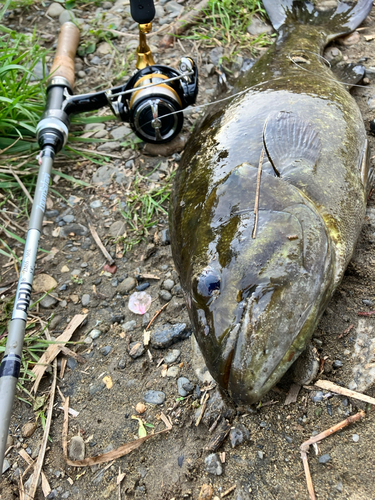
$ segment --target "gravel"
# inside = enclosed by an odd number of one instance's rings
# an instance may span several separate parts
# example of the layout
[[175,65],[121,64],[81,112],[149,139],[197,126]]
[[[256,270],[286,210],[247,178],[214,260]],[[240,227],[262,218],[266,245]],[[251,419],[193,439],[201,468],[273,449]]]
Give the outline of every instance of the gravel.
[[161,391],[150,390],[145,393],[144,397],[144,401],[147,403],[151,404],[160,405],[164,403],[166,398],[166,397],[165,393]]
[[163,349],[168,347],[176,342],[189,338],[191,335],[191,329],[187,327],[186,323],[179,323],[174,325],[165,324],[154,332],[151,337],[151,341],[152,345],[156,348]]

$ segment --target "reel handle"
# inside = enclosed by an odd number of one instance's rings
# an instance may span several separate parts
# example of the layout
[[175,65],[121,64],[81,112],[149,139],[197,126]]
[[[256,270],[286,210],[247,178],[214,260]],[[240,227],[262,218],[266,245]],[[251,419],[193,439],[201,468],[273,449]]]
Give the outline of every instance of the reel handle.
[[51,71],[52,78],[57,77],[63,77],[68,81],[72,89],[73,89],[75,81],[74,60],[78,46],[80,37],[80,32],[76,25],[71,22],[66,22],[61,27],[61,28],[58,40],[56,52]]

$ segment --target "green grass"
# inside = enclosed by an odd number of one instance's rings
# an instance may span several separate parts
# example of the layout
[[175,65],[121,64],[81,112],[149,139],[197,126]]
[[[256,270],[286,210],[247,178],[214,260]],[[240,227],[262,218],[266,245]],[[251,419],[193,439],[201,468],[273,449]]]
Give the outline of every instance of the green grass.
[[124,244],[124,251],[130,251],[132,247],[145,240],[151,228],[157,224],[158,218],[167,216],[168,203],[170,194],[171,182],[173,175],[164,180],[162,184],[156,185],[152,183],[150,186],[147,176],[138,175],[135,180],[131,190],[126,192],[126,207],[120,210],[127,223],[126,235],[121,238]]
[[261,2],[256,0],[210,0],[208,8],[202,18],[201,22],[194,26],[186,36],[182,36],[182,38],[196,40],[209,47],[221,46],[225,48],[225,58],[231,60],[234,58],[237,53],[244,50],[253,53],[256,46],[263,46],[271,43],[268,37],[261,35],[255,38],[248,33],[246,29],[249,25],[254,14],[258,14],[261,18],[266,16],[266,12]]

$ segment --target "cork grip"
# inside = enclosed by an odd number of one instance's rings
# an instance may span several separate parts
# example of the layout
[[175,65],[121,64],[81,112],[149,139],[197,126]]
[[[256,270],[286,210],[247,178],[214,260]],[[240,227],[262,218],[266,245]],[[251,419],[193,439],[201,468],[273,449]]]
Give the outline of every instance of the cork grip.
[[79,42],[80,34],[79,30],[76,25],[70,22],[66,22],[61,27],[57,46],[56,53],[50,73],[52,77],[57,77],[55,76],[63,77],[69,82],[72,89],[73,89],[75,81],[74,60]]

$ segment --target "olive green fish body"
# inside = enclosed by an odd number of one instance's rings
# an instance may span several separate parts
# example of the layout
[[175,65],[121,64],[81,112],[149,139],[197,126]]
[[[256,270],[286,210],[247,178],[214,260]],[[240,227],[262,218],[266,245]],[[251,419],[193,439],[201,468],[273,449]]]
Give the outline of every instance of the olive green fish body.
[[[336,17],[324,27],[294,23],[295,8],[292,1],[281,2],[280,12],[285,16],[281,25],[264,2],[280,35],[278,41],[238,83],[239,94],[210,112],[189,142],[180,165],[172,194],[170,226],[173,257],[186,295],[187,304],[196,337],[210,372],[223,389],[238,403],[251,403],[260,399],[280,378],[305,348],[352,254],[363,221],[369,184],[367,139],[361,114],[353,98],[326,66],[320,54],[328,40],[345,30],[353,30],[348,13],[345,21]],[[369,1],[357,2],[367,13]]]

